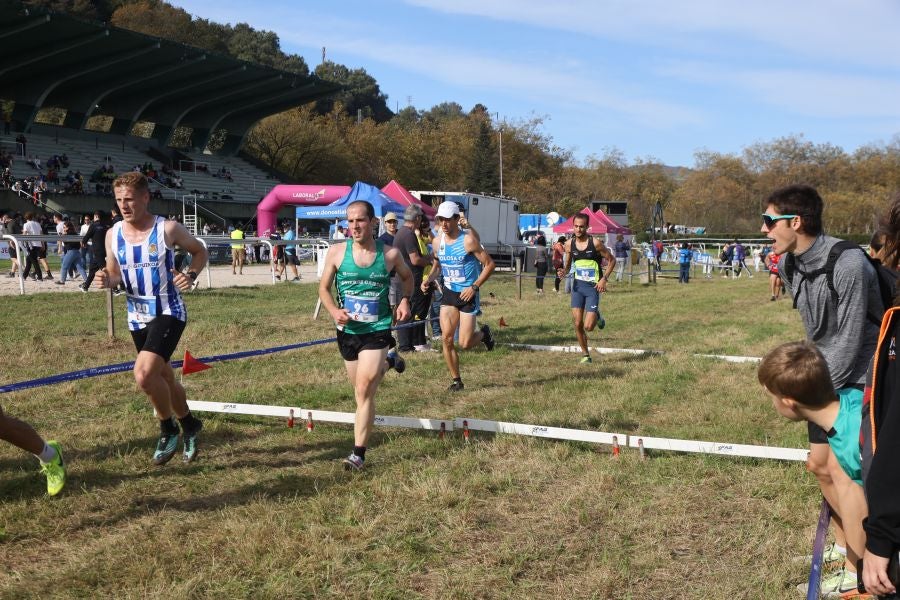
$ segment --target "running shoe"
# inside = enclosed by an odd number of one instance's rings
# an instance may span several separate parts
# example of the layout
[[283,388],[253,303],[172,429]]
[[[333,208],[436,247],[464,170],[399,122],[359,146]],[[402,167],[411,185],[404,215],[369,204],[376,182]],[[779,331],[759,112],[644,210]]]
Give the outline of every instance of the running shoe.
[[41,463],[41,470],[47,479],[47,491],[50,496],[55,496],[63,489],[66,479],[66,471],[60,444],[56,441],[48,441],[47,445],[53,447],[56,451],[56,457],[48,463]]
[[[57,285],[65,285],[65,282],[61,281],[62,280],[58,280],[54,282]],[[774,301],[774,296],[773,299]]]
[[420,345],[415,345],[413,348],[415,352],[434,352],[435,350],[428,344],[422,344]]
[[606,322],[602,315],[598,314],[599,318],[598,323],[598,329],[603,330],[606,326]]
[[591,364],[593,359],[589,356],[583,356],[579,362],[579,364]]
[[364,458],[361,457],[355,454],[351,453],[347,458],[343,459],[343,465],[345,470],[350,471],[361,471],[364,467]]
[[387,359],[392,368],[399,374],[401,374],[405,371],[406,365],[405,361],[396,351],[392,350],[387,353]]
[[186,463],[192,462],[196,457],[198,453],[197,441],[198,435],[202,429],[202,421],[196,419],[197,424],[196,428],[191,431],[183,431],[183,462]]
[[452,392],[462,391],[464,389],[464,385],[462,381],[453,381],[447,389]]
[[[851,592],[856,592],[857,586],[857,574],[841,567],[831,575],[822,580],[820,587],[820,598],[830,600],[835,600],[845,597],[857,597],[853,595],[843,596]],[[798,592],[805,596],[808,592],[808,583],[804,583],[797,586]]]
[[485,324],[480,329],[483,335],[482,341],[486,347],[488,351],[492,351],[495,346],[495,341],[490,328],[489,325]]
[[[835,543],[831,542],[824,550],[822,560],[823,564],[835,563],[844,561],[846,557],[846,550],[843,551],[839,550]],[[809,554],[794,557],[792,562],[811,564],[813,560],[813,555]]]
[[160,466],[166,464],[173,457],[176,452],[178,443],[179,431],[172,433],[161,432],[156,449],[153,456],[153,464]]

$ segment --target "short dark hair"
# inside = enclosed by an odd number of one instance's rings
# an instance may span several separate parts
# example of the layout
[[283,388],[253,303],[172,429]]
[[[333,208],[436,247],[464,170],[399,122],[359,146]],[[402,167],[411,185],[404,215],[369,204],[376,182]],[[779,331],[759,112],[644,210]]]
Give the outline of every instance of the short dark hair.
[[811,236],[817,236],[822,233],[823,227],[822,223],[823,201],[816,189],[808,185],[798,184],[780,188],[771,193],[766,200],[766,204],[774,206],[782,215],[793,214],[800,216],[802,231]]
[[758,370],[758,379],[771,393],[783,398],[788,397],[807,407],[816,408],[825,406],[837,399],[825,358],[815,345],[807,341],[783,343],[772,350],[763,357]]
[[576,219],[583,219],[587,225],[588,221],[589,223],[589,217],[586,213],[582,212],[578,212],[573,218],[573,224]]
[[352,202],[348,205],[347,210],[349,211],[350,208],[356,206],[364,206],[366,211],[367,217],[370,220],[375,218],[375,211],[373,205],[367,201],[361,200],[356,201]]

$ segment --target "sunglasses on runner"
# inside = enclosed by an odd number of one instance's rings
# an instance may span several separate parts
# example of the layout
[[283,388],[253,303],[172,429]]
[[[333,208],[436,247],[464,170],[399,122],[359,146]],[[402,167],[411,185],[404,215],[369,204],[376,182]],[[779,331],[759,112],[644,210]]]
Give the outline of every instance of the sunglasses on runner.
[[793,214],[785,215],[779,215],[775,216],[764,213],[762,215],[764,225],[768,229],[772,229],[779,220],[791,219],[798,216]]

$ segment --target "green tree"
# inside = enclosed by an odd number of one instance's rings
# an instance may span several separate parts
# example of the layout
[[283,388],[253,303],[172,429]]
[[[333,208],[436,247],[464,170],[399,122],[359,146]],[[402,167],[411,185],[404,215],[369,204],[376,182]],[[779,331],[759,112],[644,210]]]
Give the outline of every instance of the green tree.
[[387,96],[381,92],[376,80],[363,69],[351,69],[343,65],[329,61],[325,61],[316,67],[315,73],[320,79],[339,84],[345,88],[341,91],[317,102],[316,109],[321,114],[330,113],[339,102],[348,115],[356,119],[359,110],[364,118],[370,118],[379,123],[387,121],[394,115],[387,105]]
[[466,189],[475,192],[481,192],[491,194],[499,193],[499,168],[498,155],[492,143],[492,131],[487,121],[483,119],[479,126],[478,134],[475,141],[472,153],[472,164],[465,185]]

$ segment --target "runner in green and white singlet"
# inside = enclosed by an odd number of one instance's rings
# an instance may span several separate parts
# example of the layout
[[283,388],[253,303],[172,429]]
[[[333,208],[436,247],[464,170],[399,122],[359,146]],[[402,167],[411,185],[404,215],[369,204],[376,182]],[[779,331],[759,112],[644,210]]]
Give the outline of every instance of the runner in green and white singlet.
[[[390,350],[396,345],[390,330],[392,318],[388,295],[391,270],[395,272],[402,282],[403,290],[397,309],[397,321],[403,321],[410,312],[409,301],[413,283],[412,274],[397,250],[376,241],[372,233],[372,222],[375,217],[373,206],[366,201],[355,201],[347,207],[348,239],[344,244],[338,243],[330,247],[326,256],[324,270],[319,287],[319,299],[335,321],[339,351],[344,361],[350,383],[354,390],[356,403],[353,452],[343,461],[347,470],[358,470],[363,468],[368,441],[375,418],[375,394],[386,371],[391,368],[402,374],[406,362],[395,352]],[[337,282],[340,306],[332,296],[332,285]]]

